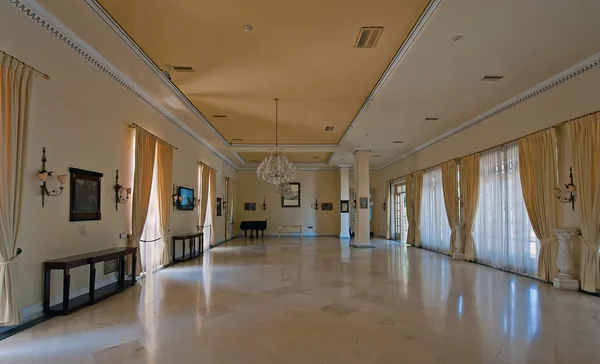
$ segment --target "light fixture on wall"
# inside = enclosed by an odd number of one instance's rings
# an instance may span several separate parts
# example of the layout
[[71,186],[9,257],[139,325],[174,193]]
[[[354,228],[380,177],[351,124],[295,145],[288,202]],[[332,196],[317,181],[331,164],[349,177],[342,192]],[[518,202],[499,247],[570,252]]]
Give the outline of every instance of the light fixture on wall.
[[565,197],[561,196],[561,192],[562,192],[560,188],[556,188],[556,193],[558,200],[562,203],[571,203],[572,205],[572,209],[575,210],[575,197],[574,193],[576,190],[575,184],[574,186],[573,181],[572,167],[570,167],[570,171],[569,175],[570,183],[564,185],[567,192],[569,192],[569,196]]
[[116,182],[114,187],[115,191],[115,205],[117,212],[119,204],[122,204],[127,203],[131,195],[132,189],[131,187],[127,188],[120,184],[119,183],[119,171],[117,168],[116,175]]
[[176,191],[175,184],[173,184],[173,192],[172,196],[173,200],[173,210],[174,212],[177,205],[177,204],[183,200],[183,197],[179,195],[177,195]]
[[386,210],[387,206],[386,202],[384,201],[381,205],[382,209],[385,210]]
[[355,198],[352,202],[352,208],[356,209],[357,202]]
[[54,173],[54,171],[46,171],[46,164],[47,160],[45,147],[43,147],[42,168],[37,175],[42,183],[40,186],[42,194],[42,208],[45,204],[45,196],[52,197],[57,197],[61,195],[63,191],[67,178],[66,174],[55,176],[59,183],[58,189],[54,189],[48,190],[47,186],[47,182],[50,180]]
[[225,211],[227,208],[227,200],[225,198],[225,194],[222,199],[222,207]]
[[263,211],[266,211],[267,209],[266,199],[264,197],[263,202],[260,206]]
[[275,122],[276,126],[275,131],[276,135],[275,148],[270,149],[268,156],[264,159],[257,169],[256,174],[258,179],[279,186],[278,192],[283,195],[286,191],[285,185],[295,178],[296,169],[288,158],[284,155],[284,151],[278,145],[278,106],[279,98],[275,99],[276,109]]
[[315,199],[315,200],[314,204],[311,204],[311,207],[316,211],[320,210],[319,209],[319,206],[318,199]]

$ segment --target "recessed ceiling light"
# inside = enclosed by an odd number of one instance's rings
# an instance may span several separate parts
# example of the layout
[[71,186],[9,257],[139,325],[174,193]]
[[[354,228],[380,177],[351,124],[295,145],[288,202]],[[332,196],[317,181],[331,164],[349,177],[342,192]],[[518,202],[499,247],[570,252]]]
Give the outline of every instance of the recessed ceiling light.
[[227,118],[227,116],[222,114],[217,114],[212,116],[215,118]]
[[325,129],[325,131],[333,131],[334,127],[335,126],[326,126]]
[[191,73],[195,72],[193,68],[188,66],[171,66],[174,71],[179,72],[186,72]]
[[321,157],[316,156],[312,158],[316,160],[320,158]]
[[460,42],[464,37],[460,35],[455,35],[457,36],[453,36],[452,39],[451,37],[452,41],[456,42]]
[[439,120],[439,117],[425,117],[424,120],[429,121],[435,121]]
[[398,140],[393,141],[394,144],[401,144],[405,141]]
[[248,24],[249,25],[245,25],[244,28],[244,29],[246,32],[250,32],[254,29],[253,28],[252,26]]
[[505,76],[491,75],[487,75],[489,76],[485,76],[480,80],[483,81],[497,81],[503,78]]

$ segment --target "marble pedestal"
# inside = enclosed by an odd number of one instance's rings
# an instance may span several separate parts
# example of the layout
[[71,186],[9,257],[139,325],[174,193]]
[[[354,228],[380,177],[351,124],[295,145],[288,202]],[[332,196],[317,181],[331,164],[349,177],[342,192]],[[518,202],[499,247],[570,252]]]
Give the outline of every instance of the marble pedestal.
[[559,271],[558,275],[554,279],[553,284],[554,288],[564,290],[579,290],[579,281],[575,279],[572,273],[573,268],[572,247],[572,237],[578,235],[579,235],[579,229],[575,228],[556,228],[555,231],[559,241],[559,246],[557,260],[557,267]]
[[454,251],[452,255],[453,259],[464,260],[465,258],[464,247],[464,243],[462,237],[462,228],[464,224],[462,223],[457,223],[453,228],[455,232],[455,240]]

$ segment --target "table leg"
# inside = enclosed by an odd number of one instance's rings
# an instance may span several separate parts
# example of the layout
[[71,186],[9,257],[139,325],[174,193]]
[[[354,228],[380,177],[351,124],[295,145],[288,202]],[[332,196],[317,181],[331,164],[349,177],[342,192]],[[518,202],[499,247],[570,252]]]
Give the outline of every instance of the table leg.
[[92,304],[95,298],[95,286],[96,272],[95,263],[91,261],[90,266],[89,289],[89,299]]
[[137,282],[136,277],[137,259],[137,249],[132,252],[132,284],[134,284]]
[[192,239],[190,237],[189,241],[189,245],[190,259],[193,258],[193,247],[194,247]]
[[66,314],[69,309],[70,284],[70,271],[69,269],[65,269],[63,273],[63,314]]
[[43,311],[44,313],[48,313],[50,308],[50,299],[51,277],[51,270],[49,269],[44,269],[44,290],[43,307]]
[[124,288],[125,274],[125,258],[124,256],[118,258],[118,288]]

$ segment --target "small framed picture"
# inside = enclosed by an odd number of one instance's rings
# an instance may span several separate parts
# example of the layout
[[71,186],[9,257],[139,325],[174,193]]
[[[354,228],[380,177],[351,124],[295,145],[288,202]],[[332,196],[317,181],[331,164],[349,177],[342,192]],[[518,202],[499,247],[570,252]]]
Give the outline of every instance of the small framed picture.
[[216,206],[216,216],[222,216],[222,198],[218,197],[217,199]]
[[333,209],[333,203],[329,203],[329,202],[327,203],[322,203],[321,206],[321,210],[324,211],[332,211]]
[[299,208],[301,200],[301,194],[300,183],[294,182],[290,182],[289,185],[291,190],[290,194],[285,196],[281,196],[281,208]]
[[368,200],[370,200],[366,197],[360,197],[360,209],[368,209]]
[[256,203],[252,202],[248,202],[244,203],[244,210],[249,211],[255,211],[256,209]]
[[340,212],[343,213],[349,213],[349,200],[341,200],[340,203]]

